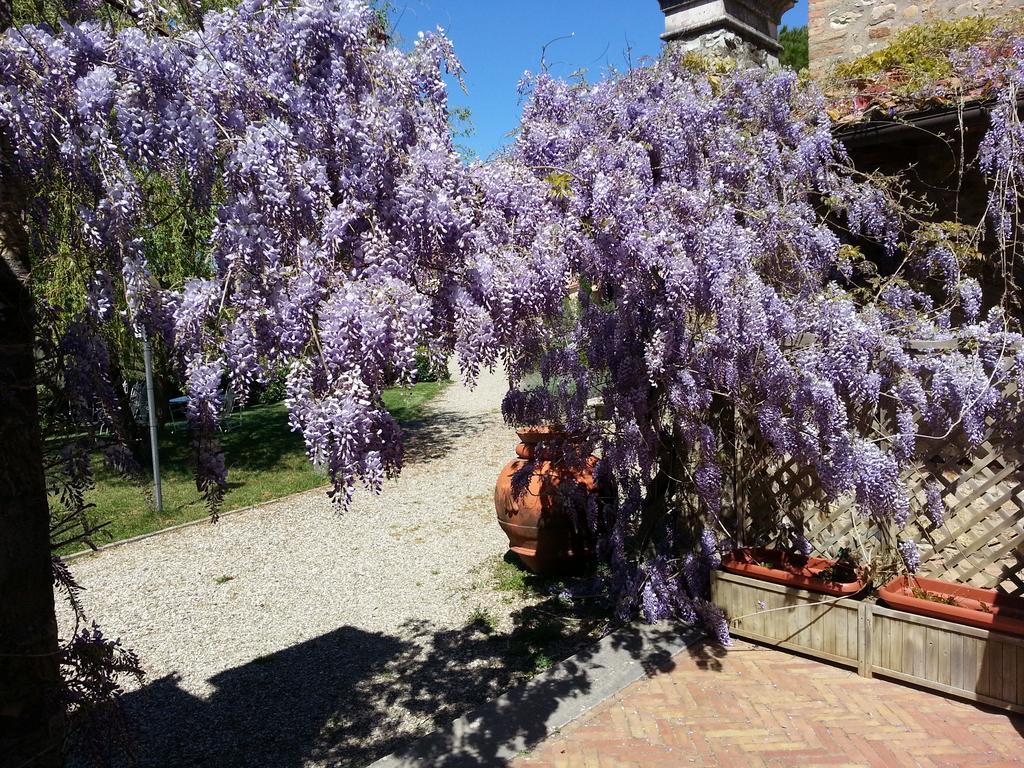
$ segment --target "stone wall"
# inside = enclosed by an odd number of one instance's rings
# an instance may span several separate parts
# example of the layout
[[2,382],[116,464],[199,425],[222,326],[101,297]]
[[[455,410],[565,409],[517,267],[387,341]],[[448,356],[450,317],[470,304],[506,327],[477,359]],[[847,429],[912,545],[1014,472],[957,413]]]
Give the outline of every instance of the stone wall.
[[952,19],[975,15],[999,15],[1014,9],[1024,8],[1024,0],[809,0],[809,29],[810,63],[812,70],[817,70],[835,61],[855,58],[885,46],[893,33],[910,25],[940,19]]

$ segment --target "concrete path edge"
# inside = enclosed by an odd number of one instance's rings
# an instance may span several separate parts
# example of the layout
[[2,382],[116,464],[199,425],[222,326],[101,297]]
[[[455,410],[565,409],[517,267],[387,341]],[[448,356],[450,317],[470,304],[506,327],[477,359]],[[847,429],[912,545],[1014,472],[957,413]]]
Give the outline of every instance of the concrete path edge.
[[611,633],[586,650],[563,661],[530,680],[405,748],[375,761],[366,768],[453,768],[503,765],[636,681],[667,668],[673,657],[704,638],[704,633],[696,627],[667,623],[634,626]]

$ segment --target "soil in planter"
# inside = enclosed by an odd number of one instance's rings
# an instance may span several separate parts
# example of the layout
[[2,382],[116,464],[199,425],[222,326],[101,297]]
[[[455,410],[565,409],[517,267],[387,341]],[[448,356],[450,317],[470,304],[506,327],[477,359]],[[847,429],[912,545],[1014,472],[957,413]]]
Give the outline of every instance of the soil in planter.
[[779,550],[760,548],[741,548],[724,557],[722,566],[726,571],[812,591],[837,596],[853,595],[865,587],[852,562],[846,559],[835,561],[798,555]]
[[[950,595],[943,595],[936,593],[929,592],[923,589],[914,587],[911,591],[912,596],[918,599],[927,600],[947,605],[957,605],[957,601],[955,597]],[[981,603],[981,610],[991,613],[991,610],[987,604]]]

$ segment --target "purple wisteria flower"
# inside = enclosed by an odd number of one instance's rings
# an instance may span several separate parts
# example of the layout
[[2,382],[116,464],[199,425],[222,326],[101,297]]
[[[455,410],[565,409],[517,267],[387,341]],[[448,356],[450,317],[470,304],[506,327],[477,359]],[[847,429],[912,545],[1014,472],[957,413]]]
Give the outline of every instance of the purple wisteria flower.
[[921,564],[920,552],[915,542],[908,539],[904,539],[898,542],[898,551],[908,572],[912,574],[917,572],[920,568]]
[[[886,188],[847,171],[845,152],[835,142],[818,93],[798,86],[791,74],[737,70],[712,84],[668,53],[655,65],[588,87],[573,86],[543,74],[525,77],[521,87],[528,98],[514,148],[503,160],[528,169],[551,189],[544,202],[578,290],[568,303],[535,313],[537,324],[525,324],[503,412],[516,425],[554,419],[573,426],[589,448],[601,449],[603,475],[619,496],[603,517],[616,584],[646,616],[664,615],[667,595],[654,561],[675,556],[682,590],[671,597],[696,611],[715,564],[703,532],[720,529],[729,430],[722,413],[755,426],[769,451],[814,470],[828,501],[850,495],[859,514],[901,529],[910,521],[911,501],[904,478],[920,450],[921,437],[959,429],[976,445],[1021,361],[1006,353],[1021,337],[1004,323],[979,322],[984,304],[973,279],[965,276],[956,244],[942,229],[912,230]],[[893,255],[902,247],[910,254],[906,272],[882,284],[867,301],[835,275],[854,275],[852,262],[815,202],[823,198],[847,229]],[[866,414],[895,405],[895,435],[866,434]],[[600,398],[608,427],[594,424],[582,393]],[[644,520],[662,508],[659,531],[652,533]],[[808,554],[812,543],[798,537],[790,544]],[[645,531],[647,542],[632,541],[632,531]],[[945,343],[923,353],[921,341]]]
[[926,497],[925,510],[928,518],[934,526],[940,527],[944,524],[946,510],[941,487],[936,481],[932,480],[926,484],[925,491]]
[[[749,428],[769,455],[815,472],[826,500],[852,497],[858,514],[903,528],[911,506],[904,479],[924,436],[962,435],[976,447],[995,422],[1009,425],[1022,414],[1005,385],[1024,381],[1016,322],[968,275],[952,242],[915,232],[888,187],[850,171],[820,94],[788,71],[735,70],[713,76],[669,50],[654,64],[589,85],[559,81],[548,73],[523,78],[524,116],[512,147],[488,163],[463,163],[451,142],[446,77],[462,71],[444,32],[422,35],[407,52],[390,46],[375,9],[360,0],[246,0],[207,15],[195,30],[160,24],[161,6],[133,3],[141,25],[114,31],[100,20],[8,31],[0,40],[0,131],[11,150],[10,172],[42,194],[25,205],[35,247],[41,252],[74,252],[84,302],[59,328],[60,374],[74,418],[98,432],[125,420],[112,373],[109,325],[118,322],[164,346],[187,383],[198,484],[215,508],[226,488],[226,462],[216,437],[229,389],[243,402],[258,383],[286,370],[289,424],[302,434],[310,458],[325,469],[343,507],[360,483],[376,493],[403,465],[402,433],[382,401],[385,387],[413,382],[421,349],[440,365],[454,356],[468,385],[485,369],[502,364],[511,385],[502,410],[513,424],[560,422],[585,454],[597,451],[603,494],[586,506],[620,617],[707,619],[715,636],[728,637],[724,621],[703,601],[726,538],[735,438]],[[991,182],[990,223],[1008,264],[1016,259],[1024,135],[1013,94],[1024,85],[1024,67],[1012,62],[978,160]],[[168,210],[197,241],[189,275],[163,275],[153,230]],[[869,292],[858,286],[848,236],[870,244],[888,259],[906,251],[909,267]],[[867,414],[896,408],[896,435],[866,435]]]

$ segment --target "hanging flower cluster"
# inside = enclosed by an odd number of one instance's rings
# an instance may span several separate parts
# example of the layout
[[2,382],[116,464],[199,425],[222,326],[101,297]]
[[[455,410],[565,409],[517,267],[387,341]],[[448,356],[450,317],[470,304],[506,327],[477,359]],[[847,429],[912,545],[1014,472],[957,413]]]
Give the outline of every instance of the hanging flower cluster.
[[[326,467],[343,504],[360,478],[373,490],[401,467],[401,435],[380,397],[384,387],[414,379],[416,349],[427,347],[439,361],[456,352],[468,382],[512,343],[521,307],[558,302],[547,281],[561,281],[558,242],[543,231],[546,185],[521,169],[466,167],[451,146],[444,75],[461,69],[443,33],[423,35],[407,55],[388,44],[377,13],[359,0],[245,0],[238,7],[207,15],[201,30],[162,34],[133,27],[114,32],[96,21],[50,30],[32,27],[9,31],[0,44],[0,129],[16,157],[15,173],[39,190],[59,186],[62,201],[71,200],[68,228],[46,239],[54,199],[43,196],[28,211],[40,251],[68,241],[89,294],[83,312],[67,335],[69,374],[85,421],[111,422],[116,399],[105,367],[104,323],[128,321],[162,338],[178,357],[187,382],[200,488],[215,506],[226,488],[225,464],[215,438],[228,385],[242,401],[255,384],[286,367],[291,425],[303,433],[311,459]],[[211,222],[206,266],[183,285],[160,285],[146,246],[147,228],[181,212],[207,214]]]
[[[616,490],[601,513],[617,593],[649,616],[695,618],[706,581],[697,562],[711,559],[702,531],[729,535],[722,518],[726,414],[754,427],[770,450],[813,469],[828,498],[852,495],[861,514],[904,527],[912,509],[901,475],[923,442],[962,431],[972,446],[983,440],[987,420],[1015,412],[1001,393],[1022,372],[1018,333],[997,299],[983,303],[978,282],[963,277],[951,245],[931,231],[915,236],[894,192],[852,172],[816,91],[799,86],[793,72],[687,72],[686,63],[666,54],[658,64],[591,87],[562,82],[545,75],[526,80],[530,94],[512,156],[550,186],[549,205],[578,287],[573,307],[538,325],[519,347],[505,414],[516,423],[558,419],[600,453],[604,486]],[[1005,124],[1014,108],[1005,105],[986,142],[988,162],[1012,177],[1024,146]],[[851,255],[853,243],[868,244],[888,268],[866,300]],[[882,439],[868,434],[859,419],[878,410],[895,412],[898,432]],[[598,422],[586,403],[599,397],[607,423]],[[940,520],[939,504],[931,499],[929,513]],[[998,209],[1016,214],[1016,199]],[[695,496],[696,514],[682,514]],[[1009,247],[998,250],[1003,258],[1016,258]]]
[[[42,193],[26,206],[36,250],[68,252],[89,295],[61,345],[79,419],[102,425],[118,421],[103,327],[126,320],[173,348],[188,384],[199,485],[215,506],[226,488],[225,465],[215,437],[229,385],[243,401],[253,386],[285,367],[291,425],[303,433],[311,459],[326,467],[342,505],[360,480],[374,491],[402,465],[401,434],[380,397],[385,386],[414,380],[416,350],[426,347],[438,362],[454,353],[467,382],[500,359],[512,379],[504,413],[517,424],[557,420],[602,458],[597,472],[607,493],[589,515],[614,574],[620,614],[709,619],[721,633],[721,616],[700,598],[723,539],[725,414],[754,426],[773,451],[813,468],[828,496],[853,495],[862,514],[905,525],[911,509],[900,475],[922,441],[962,431],[972,444],[982,440],[986,421],[1013,411],[1001,394],[1010,380],[1024,383],[1024,359],[1009,315],[961,271],[949,237],[909,232],[891,189],[848,171],[821,96],[786,72],[693,70],[669,53],[656,65],[590,86],[560,82],[544,74],[523,81],[530,94],[513,150],[491,163],[466,166],[452,149],[444,74],[460,67],[443,33],[422,36],[408,54],[389,46],[377,13],[358,0],[245,0],[236,8],[208,14],[199,30],[178,30],[156,25],[113,30],[97,22],[8,31],[0,42],[0,135],[15,164],[3,169]],[[992,208],[1004,261],[1018,244],[1022,137],[1014,97],[1023,73],[1008,68],[1009,93],[982,148],[982,166],[997,179]],[[148,231],[174,216],[207,223],[203,263],[183,285],[162,285]],[[858,252],[836,234],[845,231],[850,242],[869,242],[889,269],[867,297],[858,279]],[[864,436],[857,419],[878,407],[895,409],[898,432],[884,440]],[[608,421],[598,421],[587,404],[598,397]],[[47,226],[58,212],[67,227]]]

